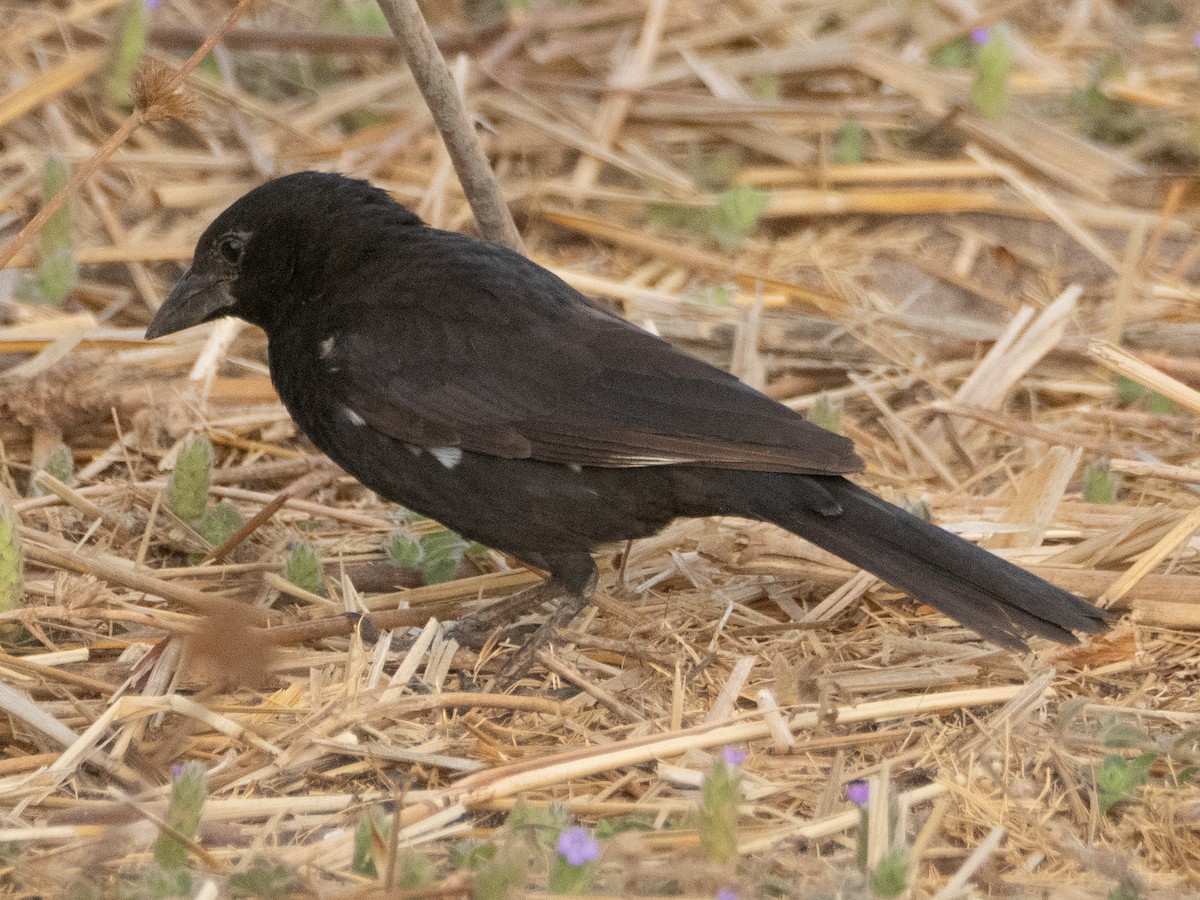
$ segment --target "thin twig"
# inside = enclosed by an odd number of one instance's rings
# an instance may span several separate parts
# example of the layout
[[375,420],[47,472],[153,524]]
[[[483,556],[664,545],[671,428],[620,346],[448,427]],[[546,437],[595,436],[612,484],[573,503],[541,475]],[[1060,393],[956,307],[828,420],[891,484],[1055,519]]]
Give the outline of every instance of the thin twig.
[[401,46],[407,62],[438,127],[483,236],[487,239],[520,252],[522,248],[521,238],[478,141],[448,67],[415,0],[378,0],[379,6]]

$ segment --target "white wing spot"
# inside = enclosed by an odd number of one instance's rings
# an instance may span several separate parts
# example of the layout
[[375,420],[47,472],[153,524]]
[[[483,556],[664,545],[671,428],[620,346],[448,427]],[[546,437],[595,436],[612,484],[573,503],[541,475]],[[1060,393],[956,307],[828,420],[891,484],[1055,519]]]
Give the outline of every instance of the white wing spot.
[[463,455],[462,449],[455,447],[437,447],[430,448],[429,452],[434,456],[441,465],[448,469],[452,469],[461,462]]
[[353,425],[360,426],[365,424],[365,419],[358,413],[354,410],[348,407],[344,407],[343,412],[347,418]]
[[569,463],[568,466],[569,470],[574,473],[581,473],[582,469],[581,465],[576,463]]
[[319,350],[320,358],[327,361],[333,352],[335,343],[335,336],[330,336],[321,342]]

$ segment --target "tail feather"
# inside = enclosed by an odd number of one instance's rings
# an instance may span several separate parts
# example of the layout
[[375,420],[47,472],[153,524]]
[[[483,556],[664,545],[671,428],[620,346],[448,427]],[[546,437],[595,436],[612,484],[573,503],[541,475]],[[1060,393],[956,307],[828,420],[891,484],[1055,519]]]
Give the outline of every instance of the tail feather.
[[1037,635],[1064,643],[1077,642],[1073,632],[1101,632],[1109,625],[1105,611],[1001,558],[896,507],[838,476],[771,476],[774,491],[741,493],[742,504],[748,502],[753,516],[771,521],[877,576],[920,601],[934,607],[997,644],[1014,649],[1025,649],[1025,635]]

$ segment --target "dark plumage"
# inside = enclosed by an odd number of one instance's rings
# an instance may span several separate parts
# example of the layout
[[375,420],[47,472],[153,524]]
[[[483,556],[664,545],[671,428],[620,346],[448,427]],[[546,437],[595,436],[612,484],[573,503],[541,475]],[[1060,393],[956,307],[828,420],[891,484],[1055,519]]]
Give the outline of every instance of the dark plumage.
[[319,448],[371,489],[474,539],[549,571],[567,593],[583,595],[595,577],[591,551],[602,543],[651,535],[677,517],[734,514],[776,523],[880,577],[1006,647],[1022,647],[1024,633],[1072,642],[1072,631],[1099,632],[1107,616],[1092,605],[878,498],[841,477],[862,467],[848,440],[820,428],[714,367],[686,356],[656,337],[604,311],[546,270],[510,250],[431,228],[375,187],[336,175],[307,172],[276,179],[248,193],[219,216],[199,240],[193,263],[149,325],[148,339],[227,315],[240,316],[268,333],[271,378],[294,419]]

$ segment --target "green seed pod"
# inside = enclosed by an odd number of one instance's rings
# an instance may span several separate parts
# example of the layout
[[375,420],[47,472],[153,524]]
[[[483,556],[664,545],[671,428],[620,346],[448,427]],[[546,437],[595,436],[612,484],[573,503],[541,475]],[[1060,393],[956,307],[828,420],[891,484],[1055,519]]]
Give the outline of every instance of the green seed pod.
[[190,441],[180,452],[168,484],[167,502],[170,509],[182,519],[188,522],[194,522],[200,519],[205,510],[214,456],[213,446],[205,436],[199,436]]

